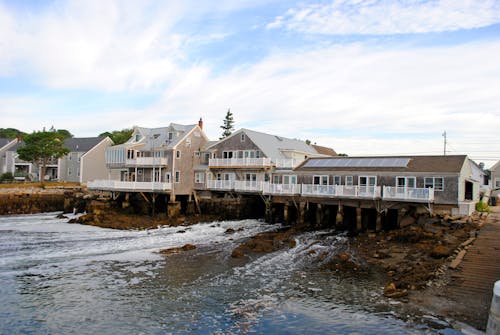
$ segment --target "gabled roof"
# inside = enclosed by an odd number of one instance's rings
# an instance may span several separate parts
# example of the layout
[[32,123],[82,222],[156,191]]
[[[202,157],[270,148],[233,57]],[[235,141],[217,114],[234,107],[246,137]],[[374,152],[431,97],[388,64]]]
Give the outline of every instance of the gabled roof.
[[[322,154],[315,149],[312,145],[308,145],[305,141],[297,140],[255,131],[243,128],[242,128],[232,134],[228,137],[221,140],[212,145],[213,146],[234,136],[238,136],[243,133],[261,150],[266,157],[273,158],[286,158],[282,153],[286,151],[294,151],[306,154]],[[334,152],[332,148],[330,150]]]
[[314,144],[311,146],[320,154],[322,154],[328,156],[337,156],[337,154],[334,149],[327,147],[321,146]]
[[496,172],[499,168],[500,170],[500,160],[490,168],[490,171],[494,171]]
[[64,146],[67,148],[72,152],[86,152],[90,150],[98,144],[103,140],[106,138],[104,137],[88,137],[84,138],[68,138],[64,140]]
[[14,143],[17,143],[17,139],[1,138],[0,139],[0,150],[6,150],[8,151],[11,147],[15,145]]
[[[129,147],[133,146],[141,150],[147,151],[160,148],[167,149],[172,149],[188,135],[194,129],[198,126],[198,124],[188,125],[184,125],[173,123],[166,127],[148,128],[135,126],[134,131],[130,139],[125,143],[112,147]],[[141,135],[140,141],[136,142],[135,136],[137,134]],[[206,135],[201,131],[201,136],[206,137]],[[173,134],[170,140],[169,138],[169,133]]]
[[310,158],[297,167],[296,170],[305,171],[366,171],[377,172],[382,171],[405,172],[424,172],[447,173],[460,173],[467,158],[467,155],[451,155],[449,156],[408,156],[360,157],[338,157],[340,156],[325,158]]

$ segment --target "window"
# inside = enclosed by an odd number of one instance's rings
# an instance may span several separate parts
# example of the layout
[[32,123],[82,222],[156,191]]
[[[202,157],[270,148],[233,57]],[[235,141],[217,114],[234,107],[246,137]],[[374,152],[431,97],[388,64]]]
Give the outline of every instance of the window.
[[360,176],[358,181],[358,185],[361,186],[375,186],[377,177],[375,176]]
[[318,185],[327,185],[329,184],[328,181],[329,180],[328,175],[316,175],[314,176],[313,177],[313,184]]
[[245,135],[243,132],[241,135],[241,142],[245,142]]
[[248,173],[246,174],[245,175],[245,180],[248,181],[256,181],[256,174],[254,173]]
[[195,153],[194,151],[194,156],[198,158],[200,157],[200,153],[201,152],[197,151]]
[[80,174],[80,170],[81,169],[77,168],[77,175],[79,178]]
[[139,142],[141,138],[141,135],[140,134],[136,134],[134,140],[136,141],[134,142]]
[[72,169],[70,168],[68,168],[68,174],[70,177],[72,173]]
[[414,177],[396,177],[396,186],[398,187],[415,188],[416,186],[416,178]]
[[280,183],[279,181],[279,177],[278,175],[274,175],[273,178],[273,182],[274,184],[278,184]]
[[175,171],[175,183],[180,183],[180,171]]
[[196,172],[195,175],[195,183],[204,183],[205,179],[205,173],[203,172]]
[[173,133],[171,132],[169,132],[168,135],[168,141],[172,141],[173,137]]
[[182,151],[178,150],[176,152],[176,158],[179,159],[181,158],[181,152]]
[[442,177],[425,177],[424,180],[424,187],[427,188],[434,188],[435,191],[443,191],[444,189],[444,178]]
[[341,185],[341,177],[339,176],[335,176],[334,175],[333,180],[334,185]]
[[224,159],[228,159],[233,158],[233,152],[231,151],[223,151],[223,157]]
[[500,180],[496,180],[496,185],[495,183],[496,186],[494,187],[500,187]]
[[191,146],[191,138],[187,138],[186,141],[186,146],[189,147]]
[[127,159],[134,159],[134,150],[127,150]]
[[353,176],[346,176],[345,179],[345,185],[348,186],[353,186]]
[[283,176],[283,184],[297,184],[297,176],[295,175],[287,175]]

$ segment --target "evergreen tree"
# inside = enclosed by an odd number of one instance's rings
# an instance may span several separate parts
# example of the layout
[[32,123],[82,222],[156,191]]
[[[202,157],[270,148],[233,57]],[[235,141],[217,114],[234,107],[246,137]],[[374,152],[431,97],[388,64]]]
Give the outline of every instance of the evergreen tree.
[[24,136],[23,141],[25,145],[16,149],[20,159],[31,162],[41,169],[40,176],[41,185],[43,186],[46,172],[46,168],[48,161],[52,158],[59,158],[69,153],[69,149],[64,147],[64,135],[53,131],[44,131],[40,132],[36,132]]
[[226,138],[227,137],[231,135],[233,130],[234,130],[234,122],[233,115],[230,110],[229,108],[223,121],[223,125],[219,127],[223,129],[223,131],[222,135],[220,139]]

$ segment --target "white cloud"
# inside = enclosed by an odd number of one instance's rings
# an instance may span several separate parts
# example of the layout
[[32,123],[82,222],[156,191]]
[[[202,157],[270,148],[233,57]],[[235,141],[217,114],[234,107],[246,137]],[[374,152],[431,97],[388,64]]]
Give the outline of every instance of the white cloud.
[[335,0],[325,4],[309,4],[290,9],[283,15],[277,16],[274,21],[266,25],[270,29],[283,27],[289,30],[310,33],[333,34],[372,34],[376,35],[451,31],[483,27],[500,22],[500,2],[496,0],[472,1],[438,0],[424,1],[401,1],[367,0],[354,1],[346,0]]
[[[245,127],[285,136],[324,142],[339,150],[352,154],[421,152],[438,153],[442,150],[442,133],[445,129],[455,139],[457,152],[468,139],[477,137],[486,142],[494,142],[500,128],[500,64],[496,58],[500,51],[500,42],[484,42],[447,47],[419,48],[400,48],[373,50],[359,44],[332,47],[298,54],[276,54],[254,65],[237,68],[226,74],[214,77],[207,68],[194,69],[184,75],[182,80],[165,93],[163,101],[150,110],[152,117],[165,122],[175,119],[193,123],[198,116],[204,116],[207,131],[212,139],[221,135],[219,127],[229,106],[234,114],[237,127]],[[489,144],[500,155],[500,142]],[[423,138],[418,141],[404,138]],[[432,137],[431,141],[423,140]]]

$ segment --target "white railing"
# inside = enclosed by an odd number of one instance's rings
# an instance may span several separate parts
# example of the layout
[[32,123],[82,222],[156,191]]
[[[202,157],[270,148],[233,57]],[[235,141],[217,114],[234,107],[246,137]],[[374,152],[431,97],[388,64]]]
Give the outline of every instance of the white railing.
[[301,185],[299,184],[275,184],[267,182],[266,182],[264,183],[263,184],[263,192],[264,194],[285,195],[297,195],[301,193]]
[[127,159],[126,161],[126,165],[131,166],[166,166],[168,163],[167,158],[163,157],[138,157],[134,159]]
[[97,180],[93,181],[89,181],[87,184],[87,188],[92,189],[102,190],[119,191],[168,191],[172,189],[172,184],[163,182],[132,182],[128,181],[106,180]]
[[383,199],[386,200],[411,201],[415,201],[430,202],[434,201],[434,188],[417,188],[403,187],[399,187],[383,186]]
[[320,185],[302,184],[302,190],[301,194],[304,196],[333,197],[360,198],[379,198],[381,195],[381,186],[357,186],[335,185]]
[[271,166],[271,160],[268,158],[236,158],[222,159],[214,158],[209,160],[209,167],[246,167],[253,166],[258,167]]
[[263,182],[257,181],[235,181],[234,183],[234,187],[235,191],[250,192],[262,192],[263,190]]
[[232,180],[208,180],[207,179],[206,184],[207,189],[220,190],[233,190],[234,188],[234,181]]
[[273,161],[276,167],[276,168],[287,169],[292,169],[294,168],[298,165],[298,161],[294,159],[277,159]]

